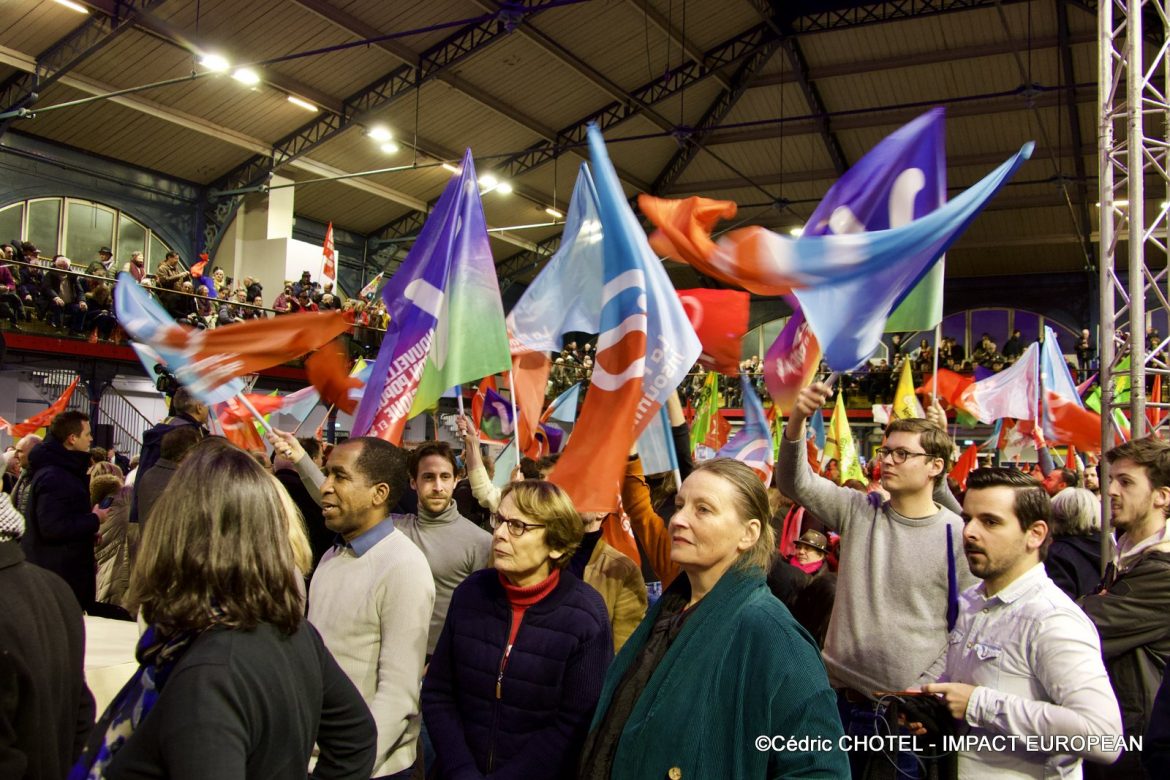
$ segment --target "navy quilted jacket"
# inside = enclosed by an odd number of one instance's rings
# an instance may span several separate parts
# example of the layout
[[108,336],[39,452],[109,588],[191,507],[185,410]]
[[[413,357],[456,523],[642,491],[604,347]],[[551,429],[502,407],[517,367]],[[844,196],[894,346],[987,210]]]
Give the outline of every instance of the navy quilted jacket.
[[445,780],[464,780],[492,775],[493,780],[572,777],[613,653],[609,619],[601,595],[567,571],[561,571],[559,584],[549,595],[526,611],[502,676],[501,667],[510,627],[511,609],[495,568],[474,572],[454,591],[447,617],[422,688],[422,708],[426,726],[438,756],[439,776]]

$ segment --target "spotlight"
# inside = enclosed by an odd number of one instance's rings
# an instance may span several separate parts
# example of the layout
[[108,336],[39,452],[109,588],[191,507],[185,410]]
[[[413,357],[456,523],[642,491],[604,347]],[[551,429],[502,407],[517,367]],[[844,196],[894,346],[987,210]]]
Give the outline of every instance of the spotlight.
[[214,72],[225,72],[230,69],[230,63],[226,58],[218,54],[211,53],[205,55],[200,59],[199,64],[208,70]]
[[370,128],[367,133],[372,140],[382,143],[388,142],[392,140],[392,133],[386,127],[379,125]]
[[253,70],[249,68],[239,68],[232,74],[232,78],[246,86],[254,86],[260,83],[260,76]]

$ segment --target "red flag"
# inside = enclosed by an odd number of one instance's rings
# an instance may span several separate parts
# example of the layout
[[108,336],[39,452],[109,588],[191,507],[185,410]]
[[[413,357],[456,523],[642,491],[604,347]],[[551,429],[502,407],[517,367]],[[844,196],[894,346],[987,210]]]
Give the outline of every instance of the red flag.
[[699,363],[708,369],[733,376],[738,374],[740,360],[741,342],[748,329],[750,294],[736,290],[689,289],[676,291],[686,313],[702,345],[703,352],[699,355]]
[[191,265],[189,271],[192,282],[205,274],[204,273],[206,266],[209,261],[209,257],[205,252],[200,255],[200,261]]
[[1077,452],[1075,446],[1069,445],[1066,456],[1065,468],[1075,471],[1079,471],[1078,465]]
[[551,364],[547,356],[540,352],[514,352],[512,356],[511,392],[515,402],[519,419],[517,424],[519,451],[527,457],[539,457],[539,445],[536,439],[536,432],[539,426],[544,404],[546,387],[551,368]]
[[[218,406],[217,416],[226,438],[238,447],[249,451],[265,453],[266,449],[264,442],[257,430],[255,418],[249,410],[235,398]],[[260,414],[267,414],[280,408],[284,400],[278,396],[247,394],[247,398]]]
[[162,346],[190,353],[192,366],[206,388],[214,388],[230,380],[287,362],[320,348],[344,332],[349,325],[348,315],[339,310],[326,313],[305,312],[268,319],[257,319],[207,331],[188,328],[176,325],[167,328],[161,338]]
[[624,554],[640,566],[641,558],[631,526],[629,517],[619,507],[619,511],[608,515],[602,522],[602,537],[610,546]]
[[967,480],[970,472],[978,467],[978,446],[974,444],[968,446],[956,462],[948,475],[958,483],[960,490],[966,490]]
[[704,445],[712,449],[717,450],[721,449],[728,441],[730,434],[731,425],[722,413],[717,413],[713,418],[711,427],[703,442]]
[[336,265],[332,223],[329,221],[323,245],[323,254],[324,262],[322,275],[327,278],[332,282],[336,282]]
[[363,385],[360,379],[349,375],[349,370],[344,355],[345,349],[340,342],[336,341],[316,351],[306,359],[305,365],[310,383],[317,389],[321,397],[326,403],[334,405],[344,413],[352,415],[357,406],[357,400],[349,394],[351,389],[360,389]]
[[962,375],[940,367],[936,375],[927,378],[922,387],[918,388],[917,393],[930,395],[934,391],[939,399],[952,407],[965,410],[962,401],[963,393],[975,382],[972,377]]
[[[1165,416],[1165,412],[1161,409],[1151,407],[1147,409],[1147,415],[1151,430],[1156,429],[1158,425]],[[1151,403],[1162,403],[1162,385],[1161,374],[1155,375],[1150,400]]]
[[18,439],[50,424],[54,417],[65,410],[79,381],[77,377],[51,405],[43,411],[20,423],[10,423],[0,417],[0,427],[6,428],[13,439]]
[[1047,391],[1046,395],[1048,404],[1049,420],[1053,434],[1049,439],[1051,444],[1064,444],[1071,445],[1084,452],[1101,450],[1101,419],[1099,414],[1079,406],[1075,403],[1051,391]]

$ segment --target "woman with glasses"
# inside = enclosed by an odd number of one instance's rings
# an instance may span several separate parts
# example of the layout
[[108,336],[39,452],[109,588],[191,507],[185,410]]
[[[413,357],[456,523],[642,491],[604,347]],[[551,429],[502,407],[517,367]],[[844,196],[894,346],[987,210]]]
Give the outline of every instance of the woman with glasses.
[[848,761],[839,748],[841,723],[816,644],[768,589],[764,576],[775,550],[767,493],[757,473],[741,462],[723,458],[702,463],[687,477],[676,497],[676,511],[670,520],[671,558],[683,572],[669,586],[618,655],[607,676],[577,776],[583,780],[643,780],[647,778],[746,780],[795,777],[848,778]]
[[[373,768],[377,735],[368,707],[312,626],[304,621],[304,599],[289,537],[293,510],[278,482],[247,453],[217,438],[204,440],[189,453],[149,515],[130,586],[148,627],[136,647],[139,668],[96,724],[69,779],[94,778],[344,778],[367,780]],[[307,771],[314,742],[320,751],[312,774]]]
[[565,569],[583,536],[583,522],[565,493],[552,483],[535,480],[512,483],[505,487],[491,523],[493,528],[492,567],[473,573],[453,593],[447,617],[422,687],[422,707],[425,724],[437,754],[437,776],[444,779],[491,777],[558,780],[572,776],[612,655],[610,623],[601,595]]

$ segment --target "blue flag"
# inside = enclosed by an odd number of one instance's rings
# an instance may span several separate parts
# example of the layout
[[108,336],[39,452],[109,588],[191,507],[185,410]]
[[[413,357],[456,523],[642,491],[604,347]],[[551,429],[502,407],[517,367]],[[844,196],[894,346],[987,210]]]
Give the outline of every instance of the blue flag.
[[744,425],[717,453],[717,457],[724,457],[736,459],[751,467],[759,475],[766,485],[770,484],[774,464],[771,431],[762,403],[747,375],[740,374],[743,401]]

